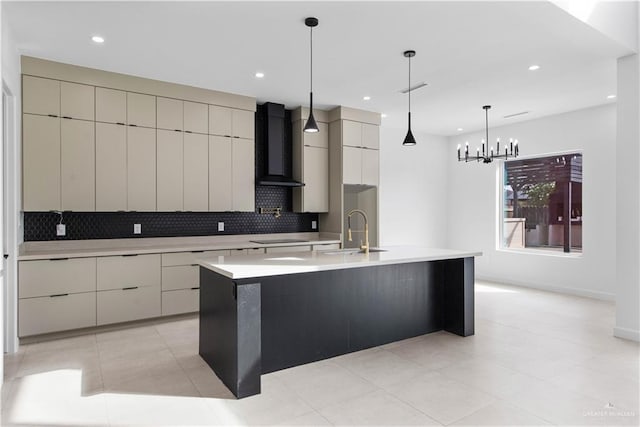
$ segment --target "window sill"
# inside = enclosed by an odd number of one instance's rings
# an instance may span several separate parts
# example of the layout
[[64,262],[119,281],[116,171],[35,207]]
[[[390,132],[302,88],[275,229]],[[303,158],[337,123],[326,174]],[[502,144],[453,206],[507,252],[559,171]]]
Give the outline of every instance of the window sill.
[[497,251],[500,252],[528,255],[536,255],[553,257],[564,258],[570,258],[577,259],[582,258],[583,254],[582,252],[576,252],[566,253],[560,250],[554,249],[543,249],[525,248],[521,249],[505,248],[498,248]]

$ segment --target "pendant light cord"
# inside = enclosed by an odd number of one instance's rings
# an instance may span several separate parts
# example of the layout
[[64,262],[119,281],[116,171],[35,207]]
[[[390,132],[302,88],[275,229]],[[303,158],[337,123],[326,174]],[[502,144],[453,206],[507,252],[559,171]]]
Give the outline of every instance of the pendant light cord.
[[310,27],[310,91],[313,92],[313,34],[313,27]]
[[486,123],[485,121],[486,136],[487,158],[489,155],[489,147],[488,128],[488,109],[489,108],[485,109],[485,113]]
[[408,111],[410,115],[411,99],[411,56],[408,57],[409,61],[408,84]]

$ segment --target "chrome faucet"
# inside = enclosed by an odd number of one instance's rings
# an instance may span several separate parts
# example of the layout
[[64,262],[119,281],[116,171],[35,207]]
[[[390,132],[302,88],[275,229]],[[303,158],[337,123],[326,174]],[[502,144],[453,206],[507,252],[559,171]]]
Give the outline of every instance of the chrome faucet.
[[348,212],[348,241],[352,241],[351,218],[353,214],[357,213],[361,214],[365,222],[364,226],[364,230],[353,230],[356,232],[364,232],[364,245],[361,240],[360,250],[367,254],[369,253],[369,238],[368,219],[367,214],[362,210],[358,209],[354,209]]

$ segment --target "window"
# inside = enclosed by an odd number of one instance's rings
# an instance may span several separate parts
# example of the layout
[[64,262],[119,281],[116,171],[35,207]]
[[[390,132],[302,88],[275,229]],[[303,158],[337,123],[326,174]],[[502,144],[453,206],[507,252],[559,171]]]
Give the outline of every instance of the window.
[[583,192],[582,177],[582,164],[583,157],[581,153],[570,153],[549,156],[505,161],[503,173],[503,231],[500,245],[505,249],[530,249],[553,252],[582,253],[582,219],[583,215],[582,196]]

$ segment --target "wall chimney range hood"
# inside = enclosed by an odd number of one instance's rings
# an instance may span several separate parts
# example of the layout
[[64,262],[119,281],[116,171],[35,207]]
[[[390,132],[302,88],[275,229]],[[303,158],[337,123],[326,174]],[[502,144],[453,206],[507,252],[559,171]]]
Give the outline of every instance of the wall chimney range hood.
[[301,187],[306,184],[295,180],[285,174],[285,105],[268,102],[262,105],[263,134],[262,139],[264,146],[264,175],[256,180],[258,185],[268,186]]

